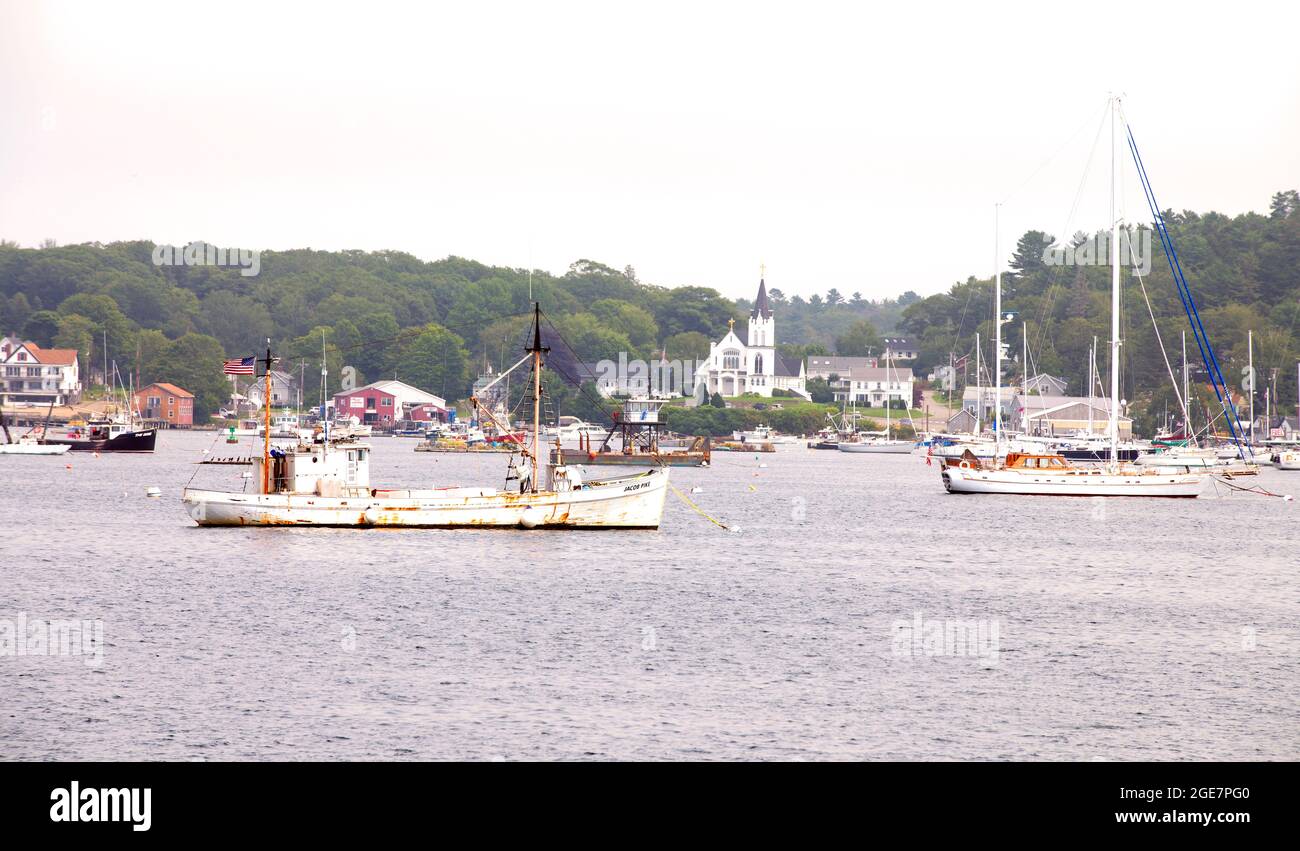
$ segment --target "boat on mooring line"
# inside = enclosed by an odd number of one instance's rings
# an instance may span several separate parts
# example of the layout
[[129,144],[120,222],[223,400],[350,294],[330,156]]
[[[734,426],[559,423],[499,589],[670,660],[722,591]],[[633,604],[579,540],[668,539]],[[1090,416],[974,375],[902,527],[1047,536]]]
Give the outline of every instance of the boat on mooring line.
[[91,418],[85,425],[73,426],[62,436],[40,437],[40,444],[48,446],[65,446],[72,451],[139,453],[149,453],[155,450],[157,430],[153,428],[140,428],[129,418],[124,415]]
[[[263,456],[253,460],[257,493],[185,489],[181,498],[191,517],[201,526],[497,527],[593,529],[634,528],[652,529],[660,525],[668,485],[668,470],[662,467],[608,479],[588,480],[573,466],[542,461],[540,408],[542,356],[550,348],[543,346],[539,310],[535,305],[533,329],[527,355],[496,380],[531,362],[534,410],[531,446],[519,446],[527,471],[517,469],[512,455],[504,489],[477,486],[418,489],[390,489],[371,486],[369,472],[371,445],[362,441],[332,442],[326,430],[318,442],[287,447],[264,445]],[[267,372],[274,360],[268,347],[265,359]]]

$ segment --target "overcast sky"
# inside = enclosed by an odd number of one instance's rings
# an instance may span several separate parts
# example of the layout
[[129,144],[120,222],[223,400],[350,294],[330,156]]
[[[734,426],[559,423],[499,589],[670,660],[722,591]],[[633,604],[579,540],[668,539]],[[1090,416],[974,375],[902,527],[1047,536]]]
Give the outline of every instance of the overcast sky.
[[[712,285],[728,295],[751,297],[762,262],[770,285],[806,296],[832,287],[878,299],[910,289],[927,294],[994,267],[993,205],[1000,200],[1004,251],[1024,229],[1104,228],[1109,155],[1106,131],[1073,221],[1069,216],[1109,92],[1121,92],[1162,207],[1265,212],[1272,192],[1300,186],[1300,14],[1295,3],[955,4],[564,3],[309,4],[249,3],[31,3],[0,0],[0,237],[27,245],[144,238],[178,244],[198,238],[241,248],[398,249],[432,260],[452,253],[490,263],[562,271],[578,257],[635,268],[644,282]],[[1125,196],[1136,219],[1141,198],[1130,181]]]

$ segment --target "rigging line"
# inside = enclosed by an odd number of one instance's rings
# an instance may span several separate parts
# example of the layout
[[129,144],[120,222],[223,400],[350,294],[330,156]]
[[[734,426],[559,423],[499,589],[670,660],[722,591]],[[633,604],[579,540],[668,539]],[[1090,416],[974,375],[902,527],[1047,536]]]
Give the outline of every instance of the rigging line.
[[[1168,230],[1156,199],[1131,129],[1121,107],[1120,114],[1124,121],[1129,144],[1147,202],[1164,250],[1185,311],[1189,319],[1204,365],[1210,374],[1215,395],[1227,414],[1229,410],[1232,415],[1227,424],[1239,455],[1243,461],[1253,460],[1254,449],[1248,443],[1244,449],[1240,432],[1244,432],[1236,408],[1233,403],[1220,367],[1202,323],[1188,284],[1184,276]],[[1247,451],[1252,456],[1248,460]]]
[[[1096,132],[1068,213],[1061,229],[1063,242],[1072,240],[1073,236],[1069,232],[1070,225],[1075,221],[1087,182],[1092,170],[1102,133],[1105,127],[1110,102],[1108,98],[1099,119]],[[1049,287],[1048,297],[1040,314],[1040,322],[1036,341],[1034,347],[1040,351],[1044,346],[1048,328],[1050,324],[1050,315],[1047,311],[1054,305],[1055,295],[1055,287],[1058,283],[1063,266],[1058,266],[1054,279]]]
[[[579,382],[577,388],[579,393],[610,419],[612,425],[616,419],[611,410],[606,408],[602,400],[593,399],[583,383]],[[565,338],[558,330],[550,319],[548,314],[541,314],[547,320],[548,325],[573,358],[575,363],[581,365],[582,361]]]
[[[479,322],[457,327],[434,322],[421,326],[417,326],[405,329],[392,337],[367,340],[349,346],[327,345],[326,350],[341,353],[366,347],[399,342],[407,338],[418,336],[428,330],[428,325],[434,325],[436,330],[444,330],[459,336],[463,332],[481,329],[485,323]],[[526,317],[528,313],[517,313],[497,316],[488,321],[495,321]]]
[[[1048,165],[1059,156],[1064,149],[1090,124],[1092,119],[1090,114],[1070,135],[1049,157],[1045,160],[1015,189],[1003,198],[999,203],[1004,203],[1009,199],[1013,197],[1027,185]],[[1105,107],[1109,107],[1109,99],[1102,111],[1102,118],[1104,119],[1106,111]]]
[[1140,287],[1167,370],[1172,385],[1184,417],[1184,432],[1188,431],[1185,424],[1190,420],[1187,405],[1182,396],[1181,389],[1173,374],[1172,369],[1145,285],[1132,244],[1131,237],[1128,241],[1129,255],[1134,267],[1134,273],[1138,279]]

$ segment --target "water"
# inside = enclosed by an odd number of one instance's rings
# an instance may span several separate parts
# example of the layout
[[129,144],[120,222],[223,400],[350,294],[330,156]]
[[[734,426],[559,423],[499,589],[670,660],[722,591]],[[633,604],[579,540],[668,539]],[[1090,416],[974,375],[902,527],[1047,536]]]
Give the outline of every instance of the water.
[[[196,484],[236,483],[241,467],[194,467],[212,434],[162,433],[155,456],[0,458],[6,485],[0,493],[0,621],[27,618],[103,619],[104,648],[98,668],[75,656],[0,657],[0,759],[1063,759],[1297,759],[1300,755],[1295,503],[1244,495],[1189,501],[947,496],[924,458],[793,450],[763,455],[717,453],[713,469],[673,469],[673,481],[710,513],[741,531],[724,533],[671,496],[659,532],[228,529],[195,528],[178,503],[180,489],[197,470]],[[373,477],[378,484],[501,483],[505,457],[414,453],[411,439],[375,438]],[[974,621],[986,642],[941,656],[895,636],[919,615],[924,631],[937,621]],[[1300,493],[1300,475],[1267,470],[1257,480],[1268,490]],[[144,497],[148,485],[162,487],[162,499]]]

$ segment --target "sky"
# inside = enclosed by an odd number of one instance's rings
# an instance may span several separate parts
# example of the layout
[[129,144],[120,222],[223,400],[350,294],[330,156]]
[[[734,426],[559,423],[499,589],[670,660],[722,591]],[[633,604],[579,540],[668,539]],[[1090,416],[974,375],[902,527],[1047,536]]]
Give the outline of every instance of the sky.
[[[560,273],[581,257],[636,270],[640,280],[668,286],[706,285],[733,297],[752,297],[762,265],[770,287],[806,296],[833,288],[871,298],[939,292],[970,275],[988,275],[1027,228],[1060,234],[1108,227],[1109,130],[1101,124],[1109,94],[1119,93],[1163,208],[1265,213],[1273,192],[1300,187],[1299,5],[1269,2],[1142,4],[595,3],[34,3],[0,0],[0,237],[26,245],[143,239],[179,245],[197,239],[246,249],[397,249],[430,260],[451,255]],[[1121,213],[1146,222],[1134,179],[1121,168]]]

